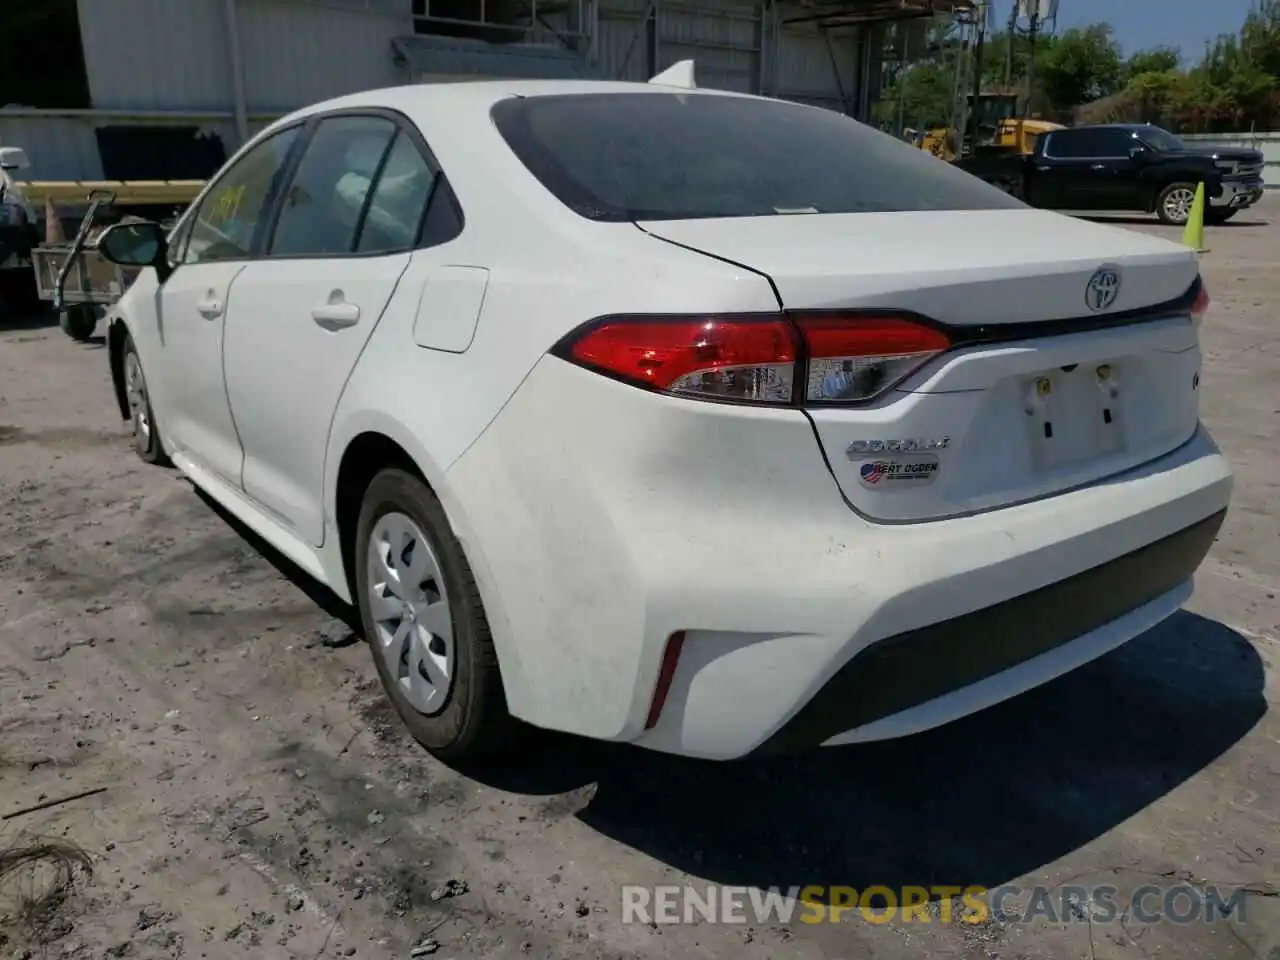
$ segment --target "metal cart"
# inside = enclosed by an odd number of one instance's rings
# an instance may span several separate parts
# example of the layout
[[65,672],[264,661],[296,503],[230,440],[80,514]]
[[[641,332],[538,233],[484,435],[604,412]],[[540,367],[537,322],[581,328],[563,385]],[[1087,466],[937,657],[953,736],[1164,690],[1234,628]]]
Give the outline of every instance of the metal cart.
[[38,297],[51,303],[60,314],[61,329],[74,340],[85,341],[92,337],[106,308],[123,294],[139,271],[135,269],[127,270],[109,262],[96,249],[95,219],[101,207],[114,201],[114,194],[109,191],[95,191],[89,195],[89,206],[74,239],[70,243],[36,247],[31,252]]

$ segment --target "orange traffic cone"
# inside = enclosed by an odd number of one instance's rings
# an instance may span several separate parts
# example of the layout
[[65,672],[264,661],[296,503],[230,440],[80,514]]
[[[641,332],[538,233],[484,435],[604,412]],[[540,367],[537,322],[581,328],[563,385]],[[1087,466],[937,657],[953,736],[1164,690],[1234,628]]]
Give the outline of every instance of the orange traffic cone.
[[46,198],[45,207],[45,244],[54,245],[66,242],[63,226],[54,201],[50,198]]

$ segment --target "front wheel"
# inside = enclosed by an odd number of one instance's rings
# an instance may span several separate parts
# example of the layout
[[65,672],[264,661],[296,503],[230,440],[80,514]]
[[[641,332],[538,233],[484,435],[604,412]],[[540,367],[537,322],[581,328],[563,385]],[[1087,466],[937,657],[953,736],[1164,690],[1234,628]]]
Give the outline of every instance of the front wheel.
[[1189,219],[1196,192],[1196,184],[1180,182],[1168,185],[1161,192],[1157,200],[1156,213],[1163,223],[1176,226],[1184,226]]
[[165,466],[170,463],[164,451],[140,359],[131,337],[126,333],[122,351],[122,366],[125,389],[134,435],[134,447],[139,457],[148,463]]
[[364,496],[355,542],[356,586],[363,627],[383,686],[407,729],[428,751],[446,762],[465,762],[511,745],[517,726],[508,713],[494,645],[478,589],[462,549],[437,498],[421,480],[401,469],[387,469],[374,476]]

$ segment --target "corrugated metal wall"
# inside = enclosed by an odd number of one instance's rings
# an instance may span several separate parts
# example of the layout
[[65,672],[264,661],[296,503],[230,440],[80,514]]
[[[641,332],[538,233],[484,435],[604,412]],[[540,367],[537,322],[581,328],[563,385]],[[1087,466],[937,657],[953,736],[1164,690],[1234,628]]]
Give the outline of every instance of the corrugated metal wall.
[[779,32],[776,83],[776,96],[847,112],[856,104],[860,60],[858,54],[859,33],[847,30],[825,36],[817,30],[798,27],[784,28]]
[[226,23],[223,0],[79,0],[78,7],[90,92],[94,108],[126,108],[231,110],[232,99]]
[[295,108],[339,95],[404,82],[391,57],[391,39],[414,31],[407,1],[402,15],[341,9],[297,0],[238,0],[242,51],[245,69],[246,97],[251,112]]
[[[96,108],[129,108],[231,110],[233,99],[225,0],[78,0],[92,102]],[[390,57],[391,38],[413,31],[408,0],[396,4],[402,13],[386,12],[390,5],[382,1],[365,10],[311,0],[236,0],[249,112],[288,110],[334,96],[398,82],[399,76]]]
[[102,177],[100,157],[92,125],[83,120],[59,118],[43,118],[5,117],[5,110],[0,110],[0,145],[23,147],[31,161],[32,168],[18,172],[19,179],[52,180],[97,179]]
[[[781,24],[796,9],[779,0],[596,0],[594,63],[601,76],[640,81],[682,59],[696,59],[700,85],[783,97],[842,110],[856,110],[866,102],[858,87],[863,71],[859,30],[832,32],[830,42],[810,26]],[[230,153],[240,144],[232,119],[234,97],[225,0],[78,0],[90,92],[95,109],[221,112],[223,118],[212,122]],[[410,0],[236,0],[248,113],[277,113],[340,94],[403,82],[408,75],[391,57],[391,39],[413,32]],[[26,146],[41,178],[91,178],[102,175],[92,126],[120,120],[51,118],[6,119],[0,110],[0,142]]]
[[[648,79],[651,64],[660,70],[683,59],[695,59],[699,85],[782,97],[841,110],[858,106],[862,32],[856,28],[832,31],[829,41],[813,26],[781,24],[786,17],[797,12],[792,6],[738,0],[704,1],[701,7],[675,0],[601,0],[596,48],[603,76],[636,81]],[[645,16],[656,14],[656,32],[646,25]],[[650,32],[656,33],[657,51],[650,49]]]

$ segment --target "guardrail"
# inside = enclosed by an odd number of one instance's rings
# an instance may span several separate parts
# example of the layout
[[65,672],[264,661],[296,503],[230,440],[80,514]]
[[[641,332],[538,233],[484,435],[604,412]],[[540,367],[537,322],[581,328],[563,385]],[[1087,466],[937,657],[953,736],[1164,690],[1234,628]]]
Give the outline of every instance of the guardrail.
[[1253,132],[1249,133],[1206,134],[1182,134],[1181,139],[1192,142],[1208,143],[1251,148],[1260,150],[1264,156],[1264,184],[1267,190],[1280,190],[1280,132]]

